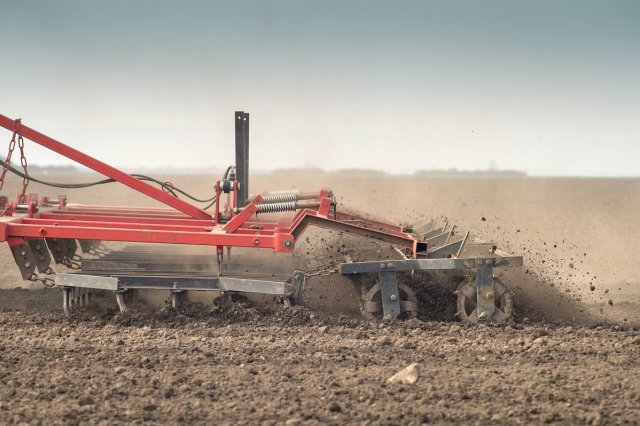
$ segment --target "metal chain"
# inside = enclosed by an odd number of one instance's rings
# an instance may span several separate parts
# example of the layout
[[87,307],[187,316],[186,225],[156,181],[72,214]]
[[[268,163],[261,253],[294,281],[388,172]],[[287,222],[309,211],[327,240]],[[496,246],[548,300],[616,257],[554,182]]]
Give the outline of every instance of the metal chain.
[[332,265],[323,265],[316,268],[310,270],[304,271],[304,273],[305,277],[320,276],[328,276],[338,272],[338,268],[336,267],[332,267]]
[[16,137],[18,134],[16,129],[13,134],[12,138],[9,144],[9,150],[3,165],[3,170],[0,176],[0,189],[1,191],[4,184],[4,179],[9,168],[10,167],[12,154],[14,150],[16,142]]
[[22,167],[24,172],[24,175],[22,184],[23,186],[21,194],[18,201],[21,205],[22,204],[26,203],[26,192],[29,182],[29,177],[27,167],[27,162],[26,158],[24,154],[24,140],[22,136],[23,135],[19,135],[18,140],[18,146],[20,150],[21,162]]
[[39,282],[44,286],[50,288],[52,288],[56,286],[54,278],[47,276],[40,277],[35,273],[31,276],[30,280],[35,283],[35,282]]

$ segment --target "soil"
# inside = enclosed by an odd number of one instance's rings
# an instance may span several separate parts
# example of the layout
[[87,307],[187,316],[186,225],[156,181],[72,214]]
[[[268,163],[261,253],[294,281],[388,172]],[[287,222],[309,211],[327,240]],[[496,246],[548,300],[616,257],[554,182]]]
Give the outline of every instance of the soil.
[[[279,304],[221,298],[199,294],[177,314],[164,304],[165,294],[149,306],[147,298],[138,300],[127,313],[118,313],[113,296],[107,293],[69,319],[62,316],[60,291],[21,282],[8,250],[0,257],[0,398],[0,424],[152,423],[246,423],[289,424],[350,423],[393,424],[446,423],[469,424],[637,424],[640,417],[640,287],[632,260],[640,203],[640,181],[634,180],[453,179],[323,175],[295,177],[296,186],[305,189],[332,185],[340,202],[409,223],[425,216],[444,216],[458,224],[460,234],[469,228],[479,240],[495,242],[502,250],[525,256],[525,268],[500,272],[499,277],[514,291],[515,320],[505,325],[465,325],[455,320],[455,298],[445,276],[414,282],[423,309],[417,319],[388,324],[304,307],[286,308]],[[325,250],[335,256],[338,249],[357,255],[347,238],[312,231],[309,242],[299,242],[293,262],[310,270],[326,264]],[[116,187],[69,192],[71,202],[154,205],[130,191]],[[201,196],[210,186],[210,177],[173,176],[171,182]],[[288,176],[275,174],[254,180],[255,191],[293,187]],[[420,375],[414,384],[388,383],[388,378],[415,362]],[[390,255],[382,246],[360,256]],[[60,181],[93,179],[88,175],[55,178]],[[8,181],[5,188],[16,193],[19,182]]]
[[[71,320],[47,312],[7,312],[0,314],[0,414],[6,423],[218,423],[313,424],[337,423],[412,424],[422,423],[499,424],[559,423],[564,424],[635,424],[640,416],[640,339],[637,328],[536,323],[501,326],[467,326],[456,323],[411,320],[390,325],[347,318],[324,317],[304,308],[265,308],[239,302],[214,307],[193,306],[179,315],[166,309],[144,314],[84,313]],[[388,378],[414,361],[421,371],[417,382],[411,385],[387,383]]]

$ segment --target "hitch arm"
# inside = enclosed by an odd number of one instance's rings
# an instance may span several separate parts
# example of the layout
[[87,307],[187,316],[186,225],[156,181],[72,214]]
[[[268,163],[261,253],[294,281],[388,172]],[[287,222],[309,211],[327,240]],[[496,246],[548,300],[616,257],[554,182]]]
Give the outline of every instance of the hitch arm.
[[0,125],[10,131],[21,135],[25,138],[66,157],[95,171],[113,179],[164,204],[184,213],[193,218],[211,220],[211,215],[197,207],[189,203],[175,197],[157,188],[139,180],[128,174],[79,151],[22,124],[18,121],[8,118],[0,113]]

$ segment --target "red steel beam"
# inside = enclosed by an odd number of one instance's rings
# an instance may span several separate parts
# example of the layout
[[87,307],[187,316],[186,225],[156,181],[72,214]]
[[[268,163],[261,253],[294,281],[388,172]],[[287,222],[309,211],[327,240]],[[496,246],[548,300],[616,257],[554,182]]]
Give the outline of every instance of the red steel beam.
[[159,189],[137,179],[132,176],[94,158],[64,144],[1,114],[0,115],[0,126],[1,126],[12,132],[17,130],[17,133],[34,142],[64,156],[108,177],[112,178],[131,188],[180,211],[193,218],[212,220],[212,216],[195,206],[171,195]]
[[[289,249],[277,243],[276,235],[234,234],[220,232],[160,230],[126,229],[112,229],[101,227],[73,226],[43,226],[34,224],[14,223],[1,223],[0,236],[4,235],[7,239],[12,237],[33,238],[68,238],[73,239],[134,242],[180,244],[241,247],[270,248],[276,251],[283,251],[288,252],[292,251],[293,247]],[[284,232],[280,239],[285,238],[293,239],[289,233]]]
[[187,225],[165,224],[158,224],[135,222],[92,221],[63,220],[51,219],[38,219],[25,217],[21,221],[11,222],[14,223],[21,223],[25,224],[38,225],[42,227],[61,226],[88,227],[99,227],[107,229],[131,229],[154,230],[196,231],[212,231],[213,227],[210,223],[207,225]]
[[154,217],[130,215],[126,216],[104,215],[82,214],[76,213],[53,213],[43,212],[35,215],[34,217],[44,219],[49,219],[53,221],[60,220],[74,220],[88,222],[94,221],[103,222],[134,222],[153,224],[166,224],[212,226],[211,221],[188,218],[189,217],[177,218]]

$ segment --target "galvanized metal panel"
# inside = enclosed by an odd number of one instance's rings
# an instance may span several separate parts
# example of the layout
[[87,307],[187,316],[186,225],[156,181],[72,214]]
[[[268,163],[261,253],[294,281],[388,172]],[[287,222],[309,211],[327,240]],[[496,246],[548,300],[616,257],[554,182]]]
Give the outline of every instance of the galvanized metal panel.
[[74,287],[89,288],[107,290],[118,290],[118,279],[113,277],[63,273],[57,273],[55,279],[56,285],[66,287]]

